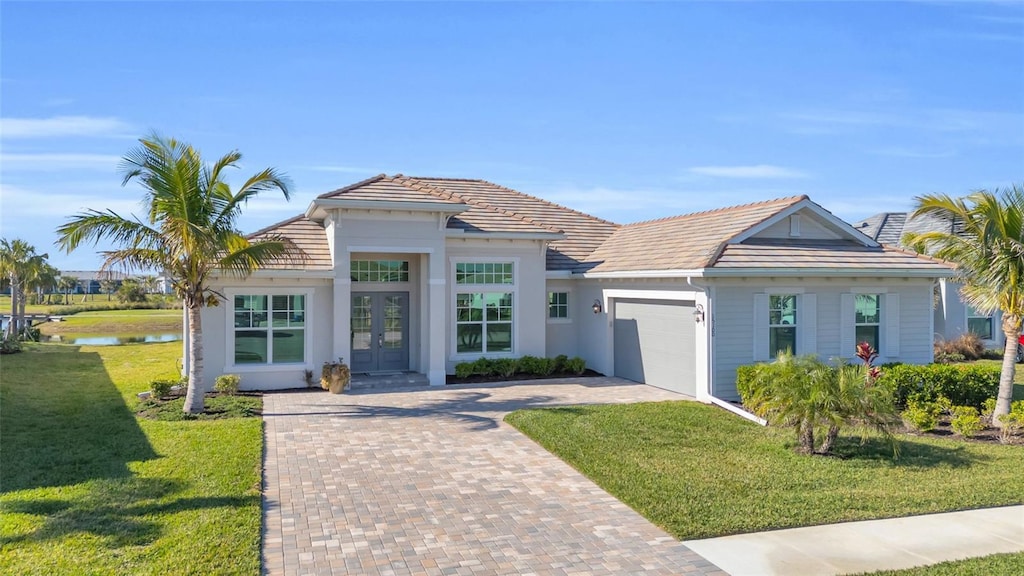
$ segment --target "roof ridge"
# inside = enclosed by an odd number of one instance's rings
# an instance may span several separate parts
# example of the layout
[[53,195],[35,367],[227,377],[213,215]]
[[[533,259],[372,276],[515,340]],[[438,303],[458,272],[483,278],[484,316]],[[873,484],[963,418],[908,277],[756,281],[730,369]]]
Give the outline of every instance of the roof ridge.
[[505,190],[550,206],[556,207],[591,219],[618,227],[622,225],[587,213],[585,213],[574,209],[542,198],[521,192],[486,180],[481,179],[476,181],[485,183],[500,189]]
[[[421,180],[400,174],[395,177],[412,181],[429,193],[436,195],[441,194],[445,194],[450,198],[457,198],[466,203],[488,209],[513,218],[555,233],[564,233],[564,231],[548,225],[526,216],[521,215],[506,209],[495,206],[485,201],[471,199],[454,192],[430,184]],[[408,185],[404,182],[400,183],[404,185]]]
[[790,206],[804,200],[809,200],[809,196],[805,194],[794,196],[777,198],[756,202],[724,207],[678,215],[636,222],[628,224],[622,225],[623,228],[628,227],[643,226],[697,216],[707,215],[752,207],[785,202],[785,206]]
[[343,194],[354,189],[387,177],[387,174],[382,173],[336,190],[319,195],[316,199],[324,199]]
[[305,219],[313,222],[313,220],[306,218],[305,214],[301,213],[297,215],[267,226],[245,236],[248,240],[259,235],[267,233],[275,228],[277,228],[298,221]]

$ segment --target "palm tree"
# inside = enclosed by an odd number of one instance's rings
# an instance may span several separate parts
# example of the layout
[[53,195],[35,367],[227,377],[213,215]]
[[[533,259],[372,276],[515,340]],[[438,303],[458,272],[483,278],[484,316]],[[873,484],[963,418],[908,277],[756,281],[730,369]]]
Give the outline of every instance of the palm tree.
[[100,281],[100,287],[103,292],[107,294],[109,302],[111,299],[111,295],[117,291],[118,285],[117,281],[109,278],[107,278]]
[[32,287],[36,292],[36,302],[42,305],[44,296],[46,297],[46,303],[49,304],[49,294],[55,287],[59,271],[53,266],[46,262],[34,277]]
[[998,416],[1009,414],[1014,384],[1016,352],[1024,318],[1024,187],[1015,185],[1008,189],[988,191],[980,190],[962,198],[954,198],[947,195],[927,195],[916,198],[917,206],[913,216],[932,215],[958,224],[955,232],[930,232],[906,235],[903,241],[921,251],[926,250],[936,256],[956,264],[956,280],[962,283],[961,294],[965,302],[983,313],[1001,311],[1005,344],[999,388],[993,421],[1001,425]]
[[119,248],[104,252],[104,270],[116,265],[129,270],[167,270],[176,280],[175,289],[187,310],[189,349],[188,384],[184,410],[187,414],[203,411],[204,401],[201,307],[218,303],[218,296],[209,286],[210,275],[218,271],[240,277],[248,275],[272,258],[284,253],[284,243],[275,238],[250,242],[236,228],[236,222],[246,202],[263,192],[278,190],[289,199],[290,186],[286,178],[270,167],[256,173],[233,192],[224,177],[225,168],[236,167],[242,156],[237,150],[226,154],[211,165],[204,162],[199,152],[190,145],[154,134],[140,140],[140,144],[124,157],[120,170],[124,176],[122,186],[136,180],[144,190],[145,220],[124,218],[112,211],[89,210],[72,216],[69,222],[58,228],[59,244],[69,253],[85,241],[112,240]]
[[70,295],[77,287],[79,281],[77,277],[71,276],[60,276],[58,280],[58,288],[61,292],[63,296],[62,304],[71,304],[70,299]]
[[0,241],[0,272],[9,280],[11,291],[11,314],[5,338],[15,337],[23,331],[25,327],[24,313],[26,308],[24,303],[26,283],[45,263],[46,255],[36,255],[34,247],[22,240],[16,239],[9,241],[4,239]]

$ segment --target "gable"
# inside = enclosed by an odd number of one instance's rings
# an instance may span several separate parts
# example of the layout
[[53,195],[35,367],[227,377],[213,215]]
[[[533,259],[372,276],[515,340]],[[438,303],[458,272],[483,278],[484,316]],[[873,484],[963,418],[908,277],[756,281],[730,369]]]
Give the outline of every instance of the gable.
[[782,239],[805,240],[847,240],[850,234],[841,234],[831,225],[821,220],[819,216],[809,209],[800,209],[752,235],[749,239]]

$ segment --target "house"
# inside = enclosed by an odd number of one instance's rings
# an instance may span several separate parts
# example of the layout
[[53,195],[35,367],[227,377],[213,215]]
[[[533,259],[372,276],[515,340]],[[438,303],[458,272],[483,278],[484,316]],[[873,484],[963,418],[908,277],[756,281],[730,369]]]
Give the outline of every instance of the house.
[[202,310],[206,382],[223,373],[241,373],[243,387],[265,389],[301,387],[302,373],[341,356],[356,373],[407,371],[423,374],[431,385],[443,385],[457,363],[483,357],[578,355],[599,372],[674,390],[708,401],[736,399],[735,370],[741,365],[772,358],[779,349],[852,359],[857,341],[868,340],[880,349],[883,361],[923,363],[932,361],[932,291],[936,280],[952,274],[946,264],[876,242],[802,195],[629,225],[608,222],[486,181],[380,175],[317,197],[304,213],[254,233],[253,238],[276,237],[285,241],[289,252],[244,280],[218,278],[214,288],[226,297],[226,305]]
[[123,281],[130,277],[123,272],[112,270],[102,270],[98,271],[92,270],[62,270],[59,277],[71,277],[77,279],[77,284],[73,292],[75,294],[103,294],[103,282],[107,281],[111,281],[115,287],[119,287]]
[[[998,310],[991,313],[981,313],[963,301],[959,293],[961,285],[949,278],[941,278],[935,290],[934,323],[935,337],[947,340],[952,340],[967,332],[973,332],[981,338],[986,348],[1003,348],[1006,339],[1001,328],[1002,313]],[[912,217],[910,213],[896,212],[878,213],[854,224],[855,228],[880,243],[892,246],[905,246],[902,240],[905,233],[944,232],[956,232],[958,225],[950,220],[931,215]]]

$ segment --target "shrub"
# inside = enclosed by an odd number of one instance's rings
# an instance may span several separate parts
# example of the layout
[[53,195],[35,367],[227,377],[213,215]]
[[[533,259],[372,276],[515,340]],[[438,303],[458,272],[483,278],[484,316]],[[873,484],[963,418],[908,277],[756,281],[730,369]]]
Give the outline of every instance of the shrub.
[[582,375],[586,370],[585,360],[582,358],[577,356],[567,360],[565,365],[567,373],[568,372],[575,375]]
[[952,410],[953,417],[951,421],[951,426],[955,432],[968,439],[985,428],[981,419],[977,408],[969,406],[954,406]]
[[22,352],[22,346],[17,337],[11,337],[3,338],[0,342],[0,354],[12,354]]
[[933,430],[937,425],[941,408],[937,403],[921,400],[909,400],[905,410],[901,412],[901,416],[905,423],[911,427],[920,431],[925,432]]
[[503,358],[501,359],[496,359],[491,362],[491,371],[495,375],[507,378],[513,376],[517,370],[517,363],[514,359],[508,358]]
[[216,378],[214,388],[218,392],[234,395],[238,393],[241,379],[240,375],[234,374],[224,374]]
[[956,353],[949,353],[936,350],[934,356],[935,363],[944,364],[954,364],[963,362],[967,359],[962,354]]
[[161,379],[151,381],[151,391],[154,398],[161,398],[171,395],[172,387],[180,384],[181,380]]
[[981,412],[981,418],[990,424],[993,424],[992,418],[995,410],[996,402],[997,404],[996,398],[989,398],[984,401]]
[[568,356],[561,354],[552,359],[552,373],[562,373],[567,371],[566,365],[568,361]]
[[545,376],[550,376],[555,373],[555,369],[556,365],[555,360],[550,358],[541,358],[540,366],[541,370],[540,375]]
[[117,300],[122,303],[132,303],[145,302],[147,299],[147,295],[143,286],[136,282],[131,280],[125,280],[118,289],[116,293]]
[[986,399],[995,396],[998,390],[1000,370],[999,366],[971,366],[935,364],[925,365],[893,364],[885,366],[878,383],[889,388],[893,391],[898,408],[906,407],[909,397],[914,396],[926,401],[934,401],[941,397],[947,398],[955,405],[981,408]]
[[542,374],[543,372],[545,359],[536,357],[534,356],[526,355],[521,357],[516,361],[517,365],[516,372],[523,374],[534,375]]
[[953,355],[959,355],[968,360],[976,360],[982,357],[985,352],[984,344],[979,336],[972,332],[967,332],[951,340],[939,340],[935,342],[934,347],[935,357]]
[[1007,444],[1013,436],[1024,427],[1024,400],[1012,402],[1010,412],[1007,414],[999,416],[999,420],[1001,424],[1000,437],[1000,441]]
[[486,358],[480,358],[472,363],[471,375],[486,376],[494,375],[495,373],[493,364],[493,360]]
[[467,378],[472,375],[473,375],[474,363],[470,362],[462,362],[455,365],[455,377],[462,379]]

